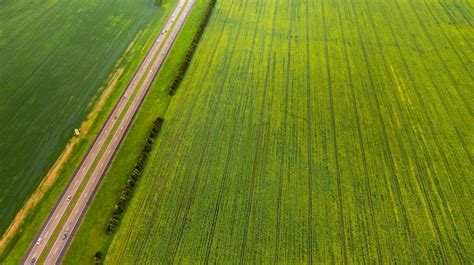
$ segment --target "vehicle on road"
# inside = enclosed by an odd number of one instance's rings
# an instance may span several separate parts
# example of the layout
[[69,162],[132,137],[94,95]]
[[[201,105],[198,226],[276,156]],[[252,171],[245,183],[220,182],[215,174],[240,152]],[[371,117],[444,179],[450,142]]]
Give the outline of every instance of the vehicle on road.
[[32,257],[31,264],[35,264],[36,262],[36,258],[34,257],[33,259]]
[[41,243],[42,239],[41,237],[37,239],[36,244],[37,245],[39,245]]
[[70,201],[72,197],[73,196],[69,195],[66,200],[69,201]]

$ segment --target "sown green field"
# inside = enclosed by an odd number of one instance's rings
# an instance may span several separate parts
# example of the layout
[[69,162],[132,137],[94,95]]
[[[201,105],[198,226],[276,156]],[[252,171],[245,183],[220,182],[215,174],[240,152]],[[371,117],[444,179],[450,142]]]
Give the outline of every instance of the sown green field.
[[102,89],[109,74],[114,71],[118,60],[138,33],[148,27],[153,27],[162,17],[164,10],[155,6],[153,0],[66,0],[28,1],[24,0],[0,0],[0,199],[0,235],[3,233],[18,210],[47,172],[72,136],[74,128],[78,128],[87,115]]
[[333,0],[307,1],[291,0],[229,0],[219,1],[184,81],[166,112],[164,127],[155,145],[155,150],[106,259],[108,264],[221,263],[375,263],[424,264],[428,263],[465,264],[474,262],[473,206],[474,96],[473,64],[474,56],[473,4],[465,0]]

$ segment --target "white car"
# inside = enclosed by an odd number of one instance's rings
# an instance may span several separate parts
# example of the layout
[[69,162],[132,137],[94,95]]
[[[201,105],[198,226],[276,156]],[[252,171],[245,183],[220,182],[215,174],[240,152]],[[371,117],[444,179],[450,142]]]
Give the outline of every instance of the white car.
[[66,200],[69,201],[70,201],[72,197],[73,196],[69,195]]
[[39,240],[36,241],[36,245],[39,245],[41,243],[42,239],[41,237],[37,239]]

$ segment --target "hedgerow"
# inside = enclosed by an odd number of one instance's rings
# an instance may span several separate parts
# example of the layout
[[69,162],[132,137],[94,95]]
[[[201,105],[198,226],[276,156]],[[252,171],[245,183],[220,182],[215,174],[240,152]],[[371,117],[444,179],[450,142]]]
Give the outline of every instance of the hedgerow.
[[160,117],[155,120],[152,128],[149,134],[142,151],[131,172],[124,188],[118,202],[115,206],[113,213],[106,227],[106,231],[110,234],[115,232],[117,229],[124,211],[130,199],[137,182],[141,175],[148,159],[149,154],[153,148],[154,141],[160,130],[163,122],[163,119]]
[[172,84],[169,89],[169,94],[174,95],[185,75],[198,44],[207,25],[210,17],[215,6],[217,0],[211,0],[207,9],[202,19],[198,29],[191,43],[186,52],[185,56],[181,65],[176,75]]

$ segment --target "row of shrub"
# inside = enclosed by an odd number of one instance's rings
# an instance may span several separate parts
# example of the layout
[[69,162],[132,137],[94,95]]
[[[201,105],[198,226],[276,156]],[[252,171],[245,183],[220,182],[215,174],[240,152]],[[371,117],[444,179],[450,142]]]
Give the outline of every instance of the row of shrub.
[[188,68],[195,51],[204,31],[204,30],[207,25],[217,0],[211,0],[204,15],[197,31],[194,37],[190,46],[187,50],[184,59],[172,84],[169,90],[169,95],[174,95],[180,84]]
[[160,117],[155,120],[152,128],[148,136],[147,140],[139,157],[133,169],[130,174],[119,200],[115,206],[112,216],[109,221],[106,227],[106,230],[108,234],[114,233],[117,229],[121,219],[123,213],[131,198],[132,194],[137,182],[142,174],[144,168],[148,159],[149,154],[152,150],[155,139],[161,129],[163,119]]

